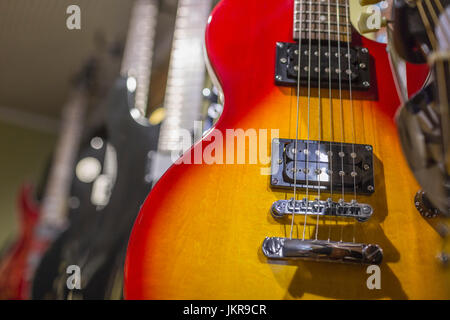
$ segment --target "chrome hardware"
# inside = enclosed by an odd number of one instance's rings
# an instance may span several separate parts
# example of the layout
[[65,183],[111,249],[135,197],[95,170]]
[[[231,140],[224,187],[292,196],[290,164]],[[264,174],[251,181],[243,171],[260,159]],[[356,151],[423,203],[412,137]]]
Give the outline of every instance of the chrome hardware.
[[446,215],[450,215],[450,204],[448,174],[445,168],[445,160],[442,155],[443,145],[443,133],[440,119],[442,118],[435,104],[428,102],[432,100],[432,86],[427,86],[421,92],[416,95],[399,110],[396,119],[398,127],[400,139],[404,153],[410,167],[419,183],[425,192],[432,207],[437,209]]
[[267,237],[262,244],[262,250],[265,256],[270,259],[300,259],[320,261],[348,263],[371,264],[381,265],[383,255],[383,250],[377,245],[340,242],[335,242],[319,240],[307,240],[293,239],[274,237]]
[[324,141],[302,140],[297,140],[297,144],[294,139],[278,139],[273,141],[272,146],[271,187],[276,188],[285,188],[292,189],[295,181],[298,188],[320,190],[325,191],[338,190],[342,190],[342,182],[345,192],[353,192],[356,190],[356,194],[372,194],[375,192],[374,169],[374,160],[373,149],[370,145],[352,144]]
[[332,201],[332,199],[322,200],[317,199],[312,201],[305,199],[294,201],[293,198],[289,200],[280,200],[275,202],[271,208],[271,213],[273,217],[278,219],[288,215],[296,214],[299,215],[311,215],[334,216],[349,218],[354,218],[360,222],[365,222],[373,215],[373,209],[370,205],[359,203],[355,200],[348,202],[341,200],[337,202]]
[[416,194],[414,199],[415,207],[424,218],[434,218],[438,216],[444,214],[437,208],[435,208],[427,197],[427,195],[423,190],[419,190]]
[[437,255],[438,262],[439,261],[443,267],[448,267],[449,265],[450,258],[449,254],[445,252],[442,252]]
[[[450,102],[448,92],[448,67],[450,59],[448,44],[450,40],[438,31],[442,27],[448,25],[448,17],[450,17],[450,8],[440,16],[445,20],[435,24],[437,47],[433,48],[429,43],[421,41],[401,41],[409,38],[413,33],[415,39],[424,39],[421,35],[427,35],[427,30],[422,26],[412,32],[408,26],[415,22],[419,14],[416,8],[406,1],[399,1],[395,7],[395,16],[404,18],[395,20],[394,28],[388,28],[389,39],[392,44],[389,50],[389,54],[398,92],[403,103],[396,116],[400,141],[409,166],[426,195],[426,201],[422,201],[424,195],[419,195],[415,202],[419,211],[426,216],[432,216],[436,214],[427,208],[433,208],[450,217],[450,161],[449,118]],[[412,96],[408,89],[406,78],[406,62],[419,63],[429,62],[431,71],[423,88]]]

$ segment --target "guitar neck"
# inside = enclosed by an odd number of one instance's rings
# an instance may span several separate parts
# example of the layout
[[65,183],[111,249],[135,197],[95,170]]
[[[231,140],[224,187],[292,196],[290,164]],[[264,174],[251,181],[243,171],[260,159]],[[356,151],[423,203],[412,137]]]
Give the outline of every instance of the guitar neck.
[[83,122],[88,103],[87,91],[82,87],[71,92],[70,98],[63,109],[60,138],[59,139],[54,153],[52,165],[41,208],[42,213],[41,218],[41,222],[43,226],[53,229],[59,229],[65,225],[66,221],[67,205],[67,201],[69,194],[73,168],[83,129]]
[[122,75],[134,77],[137,81],[135,93],[135,107],[144,115],[146,114],[148,102],[148,95],[151,75],[153,51],[156,25],[158,12],[158,0],[135,0],[130,21],[125,50],[121,70]]
[[295,0],[294,21],[294,31],[293,38],[296,40],[303,39],[327,40],[348,42],[351,41],[351,27],[349,12],[350,0]]
[[194,121],[199,119],[201,112],[202,100],[201,91],[203,87],[205,79],[205,67],[203,55],[204,32],[211,6],[211,0],[179,0],[173,44],[171,54],[169,71],[164,104],[166,116],[161,128],[158,149],[163,152],[176,151],[182,151],[179,140],[183,130],[192,130]]

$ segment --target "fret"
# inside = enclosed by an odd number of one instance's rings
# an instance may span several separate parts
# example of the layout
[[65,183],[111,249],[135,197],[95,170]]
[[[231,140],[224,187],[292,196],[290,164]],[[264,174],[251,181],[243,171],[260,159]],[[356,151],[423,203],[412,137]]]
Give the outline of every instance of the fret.
[[161,127],[158,145],[158,150],[163,152],[178,151],[182,151],[182,147],[180,144],[181,131],[187,130],[191,132],[194,122],[200,118],[202,103],[202,98],[201,91],[203,87],[206,68],[203,57],[203,46],[204,32],[212,4],[210,0],[179,0],[168,77],[164,105],[166,116]]
[[[319,0],[313,0],[312,3],[315,6],[323,6],[328,8],[328,6],[335,8],[337,7],[335,6],[339,6],[339,8],[348,8],[349,6],[347,0],[339,0],[337,4],[335,0],[328,0],[317,2]],[[299,9],[301,2],[303,6],[305,5],[309,5],[309,0],[295,0],[295,9]]]
[[[302,12],[305,16],[309,16],[309,14],[313,15],[319,15],[319,12],[317,11],[303,10]],[[334,10],[330,12],[331,18],[338,16]],[[323,15],[327,17],[328,19],[328,11],[321,11],[321,15]],[[340,13],[339,16],[344,18],[345,19],[347,15],[345,14],[347,13]],[[295,15],[297,18],[298,19],[299,12],[298,11],[294,11]]]
[[125,76],[131,76],[136,78],[137,84],[135,92],[135,107],[140,111],[142,115],[146,114],[150,81],[150,75],[152,66],[153,50],[158,10],[158,0],[135,0],[131,16],[124,55],[120,73]]
[[[348,0],[338,0],[323,1],[315,0],[310,2],[309,0],[295,0],[293,36],[295,40],[301,39],[305,40],[310,38],[315,39],[339,41],[347,42],[351,41],[351,24],[349,20],[348,11],[349,7]],[[302,8],[302,12],[300,12],[300,7]]]
[[[326,21],[320,22],[322,21],[314,20],[306,20],[301,22],[304,24],[305,24],[309,25],[311,22],[311,25],[321,24],[326,26],[329,25],[337,26],[338,25],[342,27],[348,27],[349,25],[345,23],[339,23],[336,21],[329,21],[331,22]],[[298,28],[298,24],[300,24],[300,21],[296,21],[295,26],[295,28]]]
[[312,31],[311,36],[308,31],[302,31],[302,39],[309,39],[310,35],[312,40],[327,40],[329,39],[333,41],[337,41],[348,42],[348,39],[346,34],[341,33],[338,35],[337,31],[330,32],[330,34],[323,32],[319,33],[317,32],[313,32]]

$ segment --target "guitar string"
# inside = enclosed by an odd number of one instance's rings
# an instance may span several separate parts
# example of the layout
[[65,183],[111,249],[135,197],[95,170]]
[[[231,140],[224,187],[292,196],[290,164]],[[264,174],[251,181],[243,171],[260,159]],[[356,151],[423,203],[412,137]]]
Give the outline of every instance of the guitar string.
[[[341,152],[338,154],[341,159],[341,171],[338,173],[341,177],[341,182],[342,186],[341,190],[342,200],[345,201],[344,178],[344,172],[343,149],[343,145],[345,137],[344,130],[343,108],[342,89],[342,77],[341,72],[342,68],[341,61],[341,44],[340,21],[340,5],[339,0],[336,0],[337,27],[337,34],[338,42],[337,40],[338,48],[338,69],[336,70],[338,74],[339,94],[340,111],[341,133],[341,142],[340,144],[341,148]],[[340,241],[343,242],[343,234],[344,228],[342,223],[341,228],[341,234]]]
[[[354,199],[355,203],[357,201],[356,184],[356,170],[355,161],[356,155],[355,151],[356,137],[356,128],[355,119],[353,98],[352,85],[352,78],[351,61],[350,38],[350,23],[349,7],[350,5],[348,0],[346,0],[347,7],[346,10],[346,19],[347,27],[346,25],[347,35],[347,48],[348,68],[346,71],[348,75],[349,79],[349,96],[351,113],[353,134],[352,148],[352,152],[351,156],[352,160],[352,172],[351,174],[353,178]],[[355,242],[355,238],[356,228],[357,222],[353,222],[353,242]]]
[[[317,53],[318,59],[318,118],[318,133],[319,131],[318,145],[315,157],[316,157],[316,173],[318,177],[318,201],[322,200],[321,199],[321,170],[320,166],[321,154],[321,142],[322,138],[321,129],[321,120],[322,122],[321,115],[321,39],[322,36],[321,31],[321,23],[322,25],[321,16],[321,8],[322,4],[320,2],[317,7],[318,7],[318,13],[317,15],[319,23],[318,24],[318,55]],[[316,216],[316,223],[315,240],[318,240],[318,236],[320,216],[318,213]]]
[[[431,16],[435,25],[438,25],[439,23],[439,18],[436,12],[435,13],[435,9],[431,3],[430,0],[425,0],[425,2],[427,6]],[[449,21],[448,17],[445,13],[443,9],[442,5],[439,0],[435,0],[435,4],[440,12],[443,19],[447,20],[448,23]],[[447,37],[450,37],[449,30],[448,30],[445,28],[441,28],[442,32],[445,33]]]
[[423,23],[425,27],[427,34],[433,48],[436,49],[436,39],[433,32],[432,32],[430,23],[428,18],[426,15],[424,8],[422,4],[422,1],[418,2],[417,3],[417,7]]
[[[296,200],[297,178],[297,155],[298,145],[299,119],[300,111],[299,113],[300,95],[300,85],[301,55],[302,43],[301,39],[302,35],[302,16],[303,0],[299,0],[299,35],[298,58],[298,64],[297,87],[297,101],[296,128],[295,150],[294,155],[294,183],[293,200],[292,202],[293,208],[291,224],[290,235],[290,239],[292,239],[293,233],[294,224],[295,216]],[[296,4],[294,2],[294,16],[296,17],[297,13],[295,11]]]
[[[330,132],[331,136],[330,137],[329,152],[328,156],[330,168],[328,174],[330,178],[330,198],[333,199],[333,162],[332,141],[334,140],[333,119],[333,111],[332,88],[332,78],[331,57],[331,53],[332,55],[331,48],[331,7],[330,0],[328,0],[328,63],[329,99],[330,123]],[[331,240],[331,233],[332,227],[330,223],[328,234],[328,242],[332,241]],[[337,224],[337,216],[335,219]]]
[[[436,25],[439,21],[439,19],[436,12],[435,13],[435,9],[431,3],[430,0],[425,0],[426,4],[435,23]],[[434,0],[434,2],[438,10],[443,18],[448,21],[448,18],[444,11],[445,11],[440,1],[441,0]],[[449,30],[445,29],[441,30],[448,35]]]
[[[436,72],[440,80],[439,80],[438,84],[440,96],[440,101],[442,101],[441,108],[441,116],[445,119],[449,118],[444,116],[447,114],[448,116],[448,111],[449,107],[448,102],[448,95],[447,91],[445,87],[446,83],[445,72],[445,65],[444,61],[436,61]],[[448,127],[448,119],[446,122],[445,120],[441,122],[441,131],[444,138],[442,139],[442,143],[443,163],[449,162],[446,160],[448,149],[446,141],[447,139],[444,134],[446,132],[445,127]],[[444,10],[443,6],[439,0],[436,0],[435,2],[443,18],[450,25],[450,19],[448,14],[448,10]],[[450,42],[450,37],[447,33],[447,46]],[[447,70],[450,70],[450,64],[447,63]],[[446,28],[441,27],[441,31]]]
[[[302,240],[305,240],[305,236],[309,206],[309,157],[310,149],[309,151],[310,135],[310,116],[311,94],[311,60],[312,50],[311,52],[312,41],[311,36],[312,38],[312,0],[309,0],[309,23],[308,30],[309,28],[308,35],[308,73],[308,83],[307,114],[307,131],[306,154],[306,167],[304,172],[306,179],[306,209],[304,217],[303,234]],[[296,149],[296,154],[298,151]],[[297,174],[297,172],[294,173]]]
[[[442,4],[440,0],[434,0],[434,2],[436,5],[440,13],[443,18],[443,20],[444,18],[449,25],[450,23],[450,18],[447,13]],[[442,28],[440,29],[444,32],[447,32],[447,36],[448,38],[450,37],[448,33],[450,31],[444,28]]]
[[431,0],[425,0],[425,3],[428,8],[428,10],[431,16],[434,23],[436,24],[436,23],[438,19],[438,18],[430,1]]

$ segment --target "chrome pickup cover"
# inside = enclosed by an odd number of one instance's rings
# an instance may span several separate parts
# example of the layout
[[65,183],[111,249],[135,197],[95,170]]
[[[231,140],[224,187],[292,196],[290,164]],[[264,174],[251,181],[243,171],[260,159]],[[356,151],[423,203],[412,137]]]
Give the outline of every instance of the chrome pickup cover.
[[262,250],[265,256],[270,259],[298,259],[333,262],[368,264],[381,264],[383,256],[383,250],[377,245],[340,242],[335,242],[319,240],[309,240],[293,239],[274,237],[267,237],[262,244]]
[[294,189],[294,181],[297,188],[320,190],[331,193],[335,191],[370,195],[375,192],[374,175],[374,162],[373,147],[369,145],[309,140],[300,140],[296,141],[292,139],[274,139],[272,143],[271,176],[270,184],[272,188],[283,188]]
[[342,199],[338,202],[331,201],[333,199],[321,200],[316,199],[312,201],[305,198],[294,202],[293,198],[289,200],[279,200],[274,203],[271,208],[271,213],[273,217],[278,219],[288,215],[296,214],[301,215],[313,215],[334,216],[350,218],[354,218],[360,222],[365,222],[373,215],[373,209],[369,204],[358,203],[355,199],[350,202],[346,202]]

